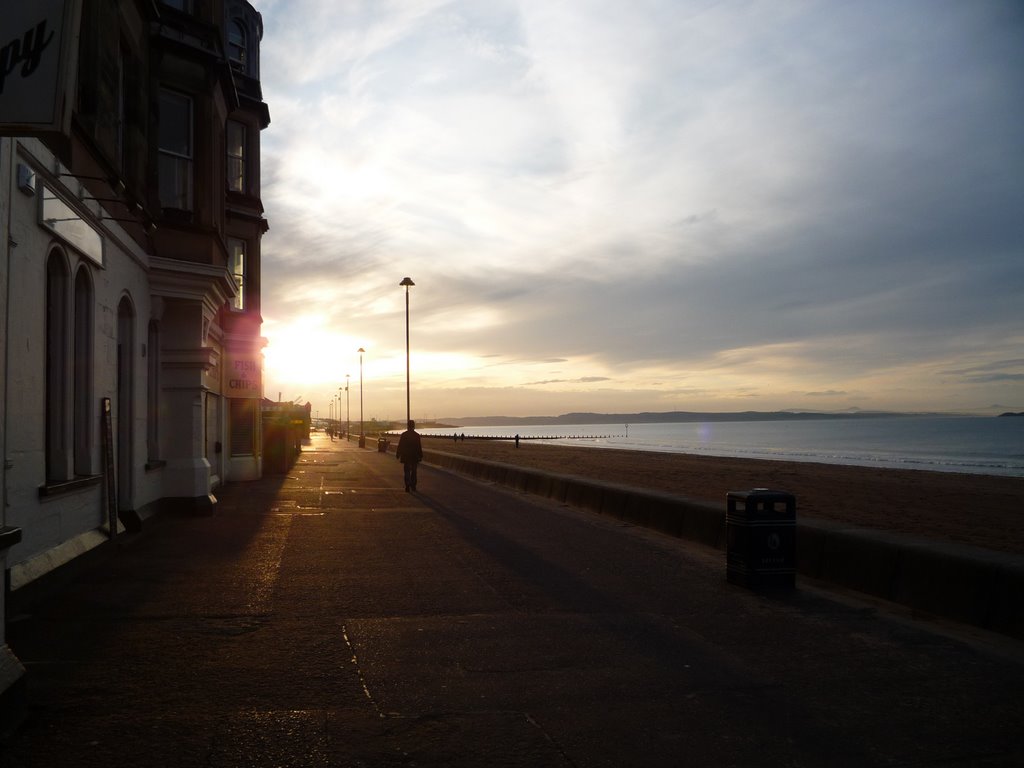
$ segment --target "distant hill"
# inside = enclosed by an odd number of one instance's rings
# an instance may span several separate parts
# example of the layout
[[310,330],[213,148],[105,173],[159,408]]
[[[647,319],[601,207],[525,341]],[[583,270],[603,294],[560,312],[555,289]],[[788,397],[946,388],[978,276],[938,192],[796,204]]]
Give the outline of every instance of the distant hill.
[[537,416],[521,417],[499,416],[477,417],[444,417],[443,422],[461,426],[489,426],[595,424],[684,423],[689,422],[760,421],[779,421],[832,419],[843,420],[903,416],[947,416],[951,414],[923,413],[901,413],[874,411],[820,412],[806,411],[786,411],[702,412],[672,411],[657,413],[653,412],[608,414],[596,413],[569,413],[556,416]]
[[1006,412],[999,415],[1001,417],[1024,417],[1024,412]]

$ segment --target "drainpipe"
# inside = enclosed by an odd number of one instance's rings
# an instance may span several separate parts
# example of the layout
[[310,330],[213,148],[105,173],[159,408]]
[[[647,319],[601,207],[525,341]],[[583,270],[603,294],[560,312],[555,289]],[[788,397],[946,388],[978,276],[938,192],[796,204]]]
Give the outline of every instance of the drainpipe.
[[14,150],[15,138],[9,138],[2,140],[8,143],[9,157],[7,195],[7,212],[5,234],[5,287],[4,350],[3,385],[2,409],[0,416],[3,420],[2,453],[3,463],[0,467],[2,475],[2,504],[0,504],[0,529],[6,528],[6,512],[8,504],[7,481],[8,443],[8,424],[7,420],[9,373],[9,349],[10,335],[9,331],[11,295],[10,279],[12,251],[15,243],[11,233],[13,196],[15,154]]
[[[2,450],[2,463],[0,463],[0,490],[2,494],[0,501],[0,569],[4,574],[3,593],[0,598],[0,650],[5,646],[5,626],[7,581],[6,550],[21,541],[21,529],[7,526],[8,488],[8,471],[9,467],[8,448],[9,421],[7,417],[9,397],[11,290],[11,273],[12,253],[16,245],[11,232],[16,173],[16,139],[11,137],[4,140],[9,150],[7,197],[7,217],[5,233],[5,285],[4,352],[2,410],[0,417],[3,421]],[[0,691],[2,691],[2,680],[0,680]]]
[[21,529],[7,526],[8,486],[8,438],[9,426],[7,417],[9,396],[10,325],[11,309],[11,272],[12,252],[16,245],[11,234],[12,216],[16,170],[15,138],[11,137],[0,141],[0,154],[5,140],[9,148],[9,158],[7,194],[7,217],[5,235],[5,256],[6,302],[3,333],[4,349],[3,392],[0,402],[0,419],[3,423],[2,448],[3,453],[0,465],[2,498],[0,498],[0,570],[3,574],[3,582],[0,586],[0,699],[5,703],[0,712],[0,729],[11,727],[11,722],[18,717],[24,706],[25,669],[6,643],[7,597],[9,586],[7,563],[7,550],[21,541]]
[[2,476],[2,500],[0,500],[0,562],[6,574],[5,549],[20,540],[20,529],[17,533],[17,540],[7,545],[7,509],[9,501],[8,488],[8,470],[10,466],[8,452],[9,419],[7,419],[9,400],[10,342],[11,298],[11,275],[12,253],[17,244],[12,237],[12,211],[14,203],[16,171],[16,148],[17,140],[13,137],[5,138],[9,151],[7,198],[7,217],[5,233],[5,289],[4,348],[2,410],[0,417],[3,421],[2,452],[2,463],[0,469]]

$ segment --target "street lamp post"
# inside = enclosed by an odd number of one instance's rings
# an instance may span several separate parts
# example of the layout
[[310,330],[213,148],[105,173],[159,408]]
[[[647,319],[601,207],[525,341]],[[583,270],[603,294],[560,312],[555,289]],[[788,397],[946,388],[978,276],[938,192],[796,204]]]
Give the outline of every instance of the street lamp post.
[[410,380],[410,346],[409,323],[409,288],[415,284],[410,277],[406,277],[398,284],[405,287],[405,308],[406,330],[406,361],[407,419],[407,424],[411,419]]
[[360,347],[358,351],[360,355],[360,435],[358,444],[360,448],[365,448],[364,420],[363,417],[363,356],[365,352],[364,348]]
[[350,428],[350,414],[349,391],[349,382],[350,374],[346,374],[346,383],[345,387],[346,397],[346,440],[347,442]]

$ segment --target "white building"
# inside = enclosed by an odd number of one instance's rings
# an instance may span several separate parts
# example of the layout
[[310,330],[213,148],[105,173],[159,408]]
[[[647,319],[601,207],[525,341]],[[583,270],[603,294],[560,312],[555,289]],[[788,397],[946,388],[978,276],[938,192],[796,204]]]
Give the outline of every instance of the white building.
[[[261,476],[260,239],[267,226],[259,196],[259,133],[270,123],[259,85],[260,15],[244,0],[153,2],[146,0],[43,0],[6,4],[0,23],[0,49],[13,65],[0,85],[0,314],[0,441],[4,448],[0,559],[5,575],[4,601],[114,536],[137,530],[149,516],[167,510],[211,514],[220,483]],[[17,695],[24,671],[7,646],[0,623],[0,703]]]

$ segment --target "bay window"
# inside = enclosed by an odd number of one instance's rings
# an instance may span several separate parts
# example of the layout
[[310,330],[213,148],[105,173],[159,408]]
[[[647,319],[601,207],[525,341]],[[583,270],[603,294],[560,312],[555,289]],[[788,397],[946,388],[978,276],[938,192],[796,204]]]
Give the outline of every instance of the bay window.
[[226,137],[227,151],[227,181],[229,191],[242,193],[246,192],[246,170],[245,166],[246,156],[245,150],[246,138],[246,125],[230,119],[227,123]]
[[192,210],[193,200],[193,158],[192,101],[188,96],[167,90],[160,90],[159,142],[159,189],[161,205],[166,208]]
[[245,298],[245,241],[230,237],[228,241],[229,253],[229,268],[235,280],[237,287],[237,293],[233,301],[232,308],[240,311],[246,309]]

